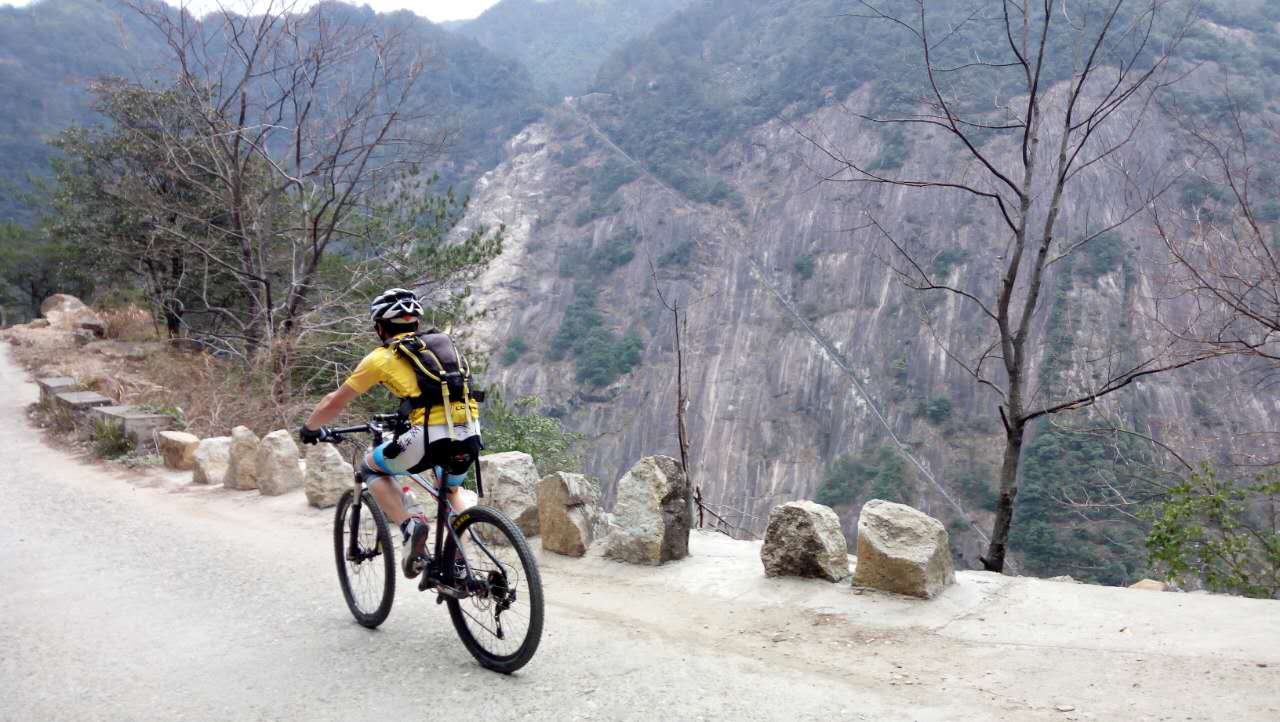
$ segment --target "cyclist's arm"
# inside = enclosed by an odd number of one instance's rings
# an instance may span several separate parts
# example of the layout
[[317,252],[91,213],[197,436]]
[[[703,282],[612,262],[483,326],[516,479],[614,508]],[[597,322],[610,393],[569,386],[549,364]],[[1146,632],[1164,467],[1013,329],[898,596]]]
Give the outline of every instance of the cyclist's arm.
[[348,379],[337,389],[324,397],[316,407],[304,425],[306,429],[316,430],[337,418],[351,401],[367,391],[381,381],[383,373],[381,359],[376,353],[371,353],[361,361]]
[[362,393],[348,384],[344,384],[336,390],[327,395],[321,400],[305,423],[306,428],[315,430],[336,419],[350,402]]

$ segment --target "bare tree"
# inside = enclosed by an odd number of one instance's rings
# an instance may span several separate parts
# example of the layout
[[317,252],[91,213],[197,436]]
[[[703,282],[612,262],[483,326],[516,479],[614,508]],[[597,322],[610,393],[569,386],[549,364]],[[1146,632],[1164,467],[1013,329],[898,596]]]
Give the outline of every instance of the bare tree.
[[269,0],[240,14],[223,4],[201,20],[182,8],[139,0],[130,6],[153,25],[169,48],[175,91],[180,97],[191,131],[183,138],[159,134],[147,138],[166,159],[166,171],[203,200],[197,208],[161,194],[145,195],[147,216],[158,219],[154,230],[211,269],[232,279],[238,291],[231,299],[207,297],[207,312],[220,316],[226,329],[216,334],[223,350],[253,358],[296,335],[298,322],[316,303],[327,260],[337,252],[349,255],[367,250],[368,207],[402,181],[410,164],[430,157],[433,143],[419,130],[425,119],[413,92],[427,60],[401,27],[393,23],[376,24],[368,16],[343,6],[322,4],[305,11],[298,2]]
[[[1003,0],[966,4],[912,0],[908,2],[861,2],[860,17],[881,21],[903,33],[918,48],[924,95],[911,110],[895,115],[854,114],[868,123],[910,133],[919,143],[940,139],[967,161],[958,176],[910,177],[894,174],[848,157],[827,140],[805,135],[838,165],[828,180],[963,194],[989,209],[1002,234],[992,244],[1004,249],[979,291],[963,287],[932,271],[928,251],[900,241],[874,216],[870,221],[892,249],[894,270],[910,289],[956,295],[982,316],[992,334],[971,350],[943,348],[973,381],[997,395],[1005,439],[994,525],[983,563],[988,570],[1004,571],[1024,441],[1030,423],[1048,415],[1082,408],[1145,377],[1183,367],[1203,356],[1173,355],[1174,341],[1137,353],[1131,350],[1106,354],[1098,379],[1087,386],[1041,394],[1032,387],[1032,362],[1037,349],[1037,320],[1047,307],[1043,299],[1054,264],[1123,226],[1173,182],[1125,169],[1125,150],[1139,133],[1155,92],[1171,81],[1170,55],[1194,18],[1194,3],[1165,0],[1044,0],[1040,3]],[[1139,199],[1121,210],[1110,210],[1080,231],[1061,218],[1072,189],[1104,173],[1116,173]],[[967,57],[950,50],[966,38]]]
[[1173,258],[1179,271],[1169,283],[1173,294],[1192,297],[1199,311],[1189,339],[1228,352],[1258,359],[1271,367],[1280,362],[1280,249],[1276,245],[1276,222],[1280,220],[1280,175],[1280,129],[1274,115],[1263,109],[1248,110],[1233,88],[1230,76],[1224,76],[1217,105],[1222,112],[1214,118],[1170,104],[1166,110],[1177,120],[1186,142],[1186,162],[1191,172],[1182,194],[1166,203],[1149,205],[1151,223]]

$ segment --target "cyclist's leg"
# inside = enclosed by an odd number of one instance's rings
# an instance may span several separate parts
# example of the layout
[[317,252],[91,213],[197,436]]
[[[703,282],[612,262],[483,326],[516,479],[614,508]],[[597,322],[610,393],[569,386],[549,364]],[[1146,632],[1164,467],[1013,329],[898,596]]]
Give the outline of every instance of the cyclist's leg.
[[468,496],[463,493],[463,486],[470,468],[478,456],[481,448],[478,436],[465,425],[455,425],[452,430],[442,424],[426,427],[428,441],[427,455],[434,467],[437,490],[444,493],[453,513],[460,513],[473,505]]
[[399,526],[410,517],[404,506],[400,486],[392,477],[407,474],[409,468],[417,464],[423,456],[423,435],[420,427],[415,427],[396,439],[370,449],[365,457],[362,470],[371,492],[389,520]]

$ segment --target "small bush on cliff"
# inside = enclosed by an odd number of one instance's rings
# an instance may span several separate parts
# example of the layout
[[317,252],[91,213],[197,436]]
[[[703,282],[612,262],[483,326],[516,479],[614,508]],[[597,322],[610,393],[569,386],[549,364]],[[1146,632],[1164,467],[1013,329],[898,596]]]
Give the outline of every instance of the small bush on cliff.
[[874,498],[906,504],[910,497],[910,479],[905,463],[894,447],[888,444],[883,444],[854,455],[841,456],[830,465],[815,497],[816,502],[830,506],[856,503],[860,500]]
[[1152,526],[1146,540],[1151,563],[1164,571],[1167,579],[1175,581],[1197,580],[1210,590],[1258,598],[1280,598],[1280,520],[1275,512],[1280,506],[1280,474],[1273,471],[1245,481],[1219,477],[1215,470],[1206,466],[1170,490],[1167,498],[1152,515]]
[[608,386],[639,364],[643,342],[635,330],[621,336],[605,326],[605,317],[597,307],[598,290],[592,286],[580,285],[575,290],[575,299],[567,308],[559,330],[553,338],[548,356],[555,361],[571,355],[575,364],[575,377],[580,382],[596,388]]
[[540,473],[545,474],[557,471],[578,472],[581,466],[581,457],[574,448],[582,436],[564,430],[557,418],[536,412],[543,402],[535,397],[522,397],[508,404],[499,392],[492,390],[484,408],[484,435],[486,454],[508,451],[521,451],[531,455]]
[[927,400],[923,400],[918,403],[914,411],[914,416],[926,418],[932,425],[941,425],[950,419],[953,411],[953,405],[949,398],[941,395]]

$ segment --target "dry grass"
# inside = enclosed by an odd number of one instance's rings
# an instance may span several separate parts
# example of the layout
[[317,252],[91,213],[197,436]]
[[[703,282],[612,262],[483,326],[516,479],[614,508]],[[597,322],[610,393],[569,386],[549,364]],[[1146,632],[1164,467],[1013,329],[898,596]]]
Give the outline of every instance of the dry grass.
[[151,313],[146,310],[134,305],[125,305],[97,312],[106,325],[106,338],[124,341],[155,341],[160,339],[157,325]]
[[143,370],[144,375],[155,384],[155,388],[139,394],[129,402],[168,411],[180,411],[189,430],[200,436],[227,435],[234,426],[245,425],[260,435],[276,429],[296,427],[310,408],[312,402],[304,398],[277,398],[272,389],[276,386],[272,373],[262,369],[248,369],[216,359],[206,354],[171,350],[148,357]]
[[[20,326],[4,330],[2,337],[10,343],[14,357],[37,377],[66,375],[77,379],[83,388],[106,395],[119,403],[147,407],[179,417],[189,431],[201,436],[227,435],[234,426],[245,425],[259,434],[282,428],[296,428],[315,400],[290,395],[279,399],[272,389],[281,386],[269,366],[247,369],[202,353],[174,349],[165,342],[154,340],[154,329],[148,332],[152,341],[111,339],[77,345],[71,333],[51,329]],[[141,336],[145,325],[141,316],[122,308],[108,323],[124,336]]]

